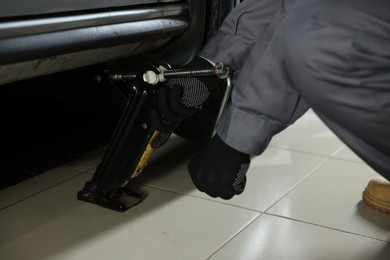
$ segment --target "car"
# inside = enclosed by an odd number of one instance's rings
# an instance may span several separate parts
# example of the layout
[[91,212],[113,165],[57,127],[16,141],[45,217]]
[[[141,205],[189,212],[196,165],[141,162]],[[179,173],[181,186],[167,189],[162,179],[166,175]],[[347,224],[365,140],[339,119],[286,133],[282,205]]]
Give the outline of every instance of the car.
[[[3,189],[76,158],[94,149],[112,143],[113,135],[120,127],[120,119],[124,114],[131,95],[128,83],[115,82],[108,77],[107,70],[111,73],[127,73],[138,70],[145,64],[162,64],[173,68],[180,67],[190,61],[198,52],[206,41],[218,28],[229,11],[241,1],[235,0],[114,0],[110,1],[62,0],[38,0],[33,2],[25,0],[5,0],[0,2],[0,94],[1,116],[3,120],[0,177],[0,189]],[[225,93],[217,88],[204,108],[192,117],[182,122],[176,130],[178,135],[198,141],[210,139]]]
[[[0,84],[16,81],[102,63],[151,52],[159,49],[159,55],[173,66],[179,66],[189,61],[197,52],[204,41],[204,35],[215,29],[215,23],[219,23],[218,17],[222,16],[235,5],[237,1],[229,0],[208,1],[204,0],[136,0],[90,1],[40,0],[32,2],[25,0],[5,0],[0,2]],[[211,8],[215,11],[216,6],[221,12],[210,12]]]

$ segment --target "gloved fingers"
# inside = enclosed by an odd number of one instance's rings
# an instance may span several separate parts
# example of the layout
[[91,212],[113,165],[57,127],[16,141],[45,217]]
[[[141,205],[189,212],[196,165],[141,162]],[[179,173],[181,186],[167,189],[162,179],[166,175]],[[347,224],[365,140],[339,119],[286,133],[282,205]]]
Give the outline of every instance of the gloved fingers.
[[222,184],[218,183],[206,182],[198,180],[199,179],[190,174],[193,183],[198,190],[205,193],[214,198],[218,198],[219,197],[225,200],[230,200],[233,196],[238,195],[242,193],[244,189],[238,191],[232,187],[230,189],[228,183],[224,183]]
[[198,110],[196,108],[192,108],[185,106],[187,105],[182,104],[180,99],[182,91],[182,86],[178,85],[174,85],[171,89],[163,88],[158,89],[156,94],[157,98],[157,105],[160,112],[163,116],[165,120],[170,121],[180,121],[185,118],[188,117]]
[[229,200],[234,196],[237,194],[227,193],[222,193],[221,192],[220,197],[225,200]]
[[204,192],[205,192],[203,185],[203,182],[201,182],[192,174],[191,173],[192,171],[190,170],[191,164],[189,164],[188,167],[188,171],[190,172],[190,176],[192,181],[194,185],[199,191]]
[[228,192],[222,189],[216,189],[212,188],[218,186],[219,185],[211,184],[204,187],[198,183],[197,182],[197,181],[193,179],[193,182],[199,191],[203,192],[210,196],[214,198],[218,198],[219,197],[225,200],[229,200],[237,193],[233,192]]
[[225,189],[218,189],[218,187],[227,187],[230,185],[228,184],[223,184],[213,183],[210,179],[206,182],[200,178],[197,177],[196,170],[191,162],[190,162],[188,166],[188,170],[190,174],[193,183],[196,188],[200,191],[205,193],[210,196],[214,198],[218,198],[219,197],[225,200],[227,200],[231,199],[234,195],[239,194],[239,193],[232,188],[230,192]]
[[220,198],[225,200],[229,200],[236,194],[224,191],[225,190],[213,189],[211,188],[207,190],[206,189],[205,193],[214,198],[216,198],[220,197]]
[[175,112],[175,114],[176,114],[182,117],[186,117],[191,115],[195,112],[196,112],[198,108],[190,107],[189,107],[182,103],[181,96],[182,98],[183,87],[177,84],[170,89],[168,96],[168,100],[171,110]]
[[158,89],[156,94],[157,100],[157,104],[159,111],[164,118],[165,119],[169,121],[178,121],[178,117],[176,113],[175,112],[171,110],[171,105],[170,107],[168,96],[168,91],[170,90],[163,88],[159,88],[161,89]]
[[232,186],[235,192],[235,194],[239,195],[239,194],[243,193],[244,190],[246,185],[246,176],[244,175],[242,176],[237,176],[237,177],[234,182]]
[[149,120],[153,128],[158,131],[164,133],[172,133],[174,129],[177,124],[170,122],[166,122],[162,120],[160,113],[156,110],[152,109],[148,114]]
[[194,184],[200,191],[204,192],[213,197],[220,197],[225,200],[230,199],[235,195],[241,194],[244,191],[246,183],[246,173],[249,168],[250,163],[250,159],[249,155],[239,152],[228,146],[216,135],[212,140],[201,149],[190,161],[188,165],[188,171]]

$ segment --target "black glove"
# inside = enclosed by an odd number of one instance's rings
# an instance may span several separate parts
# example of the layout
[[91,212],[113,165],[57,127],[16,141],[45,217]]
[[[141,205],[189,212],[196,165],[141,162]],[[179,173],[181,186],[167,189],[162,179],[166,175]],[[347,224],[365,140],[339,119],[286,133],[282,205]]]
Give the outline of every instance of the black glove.
[[[157,100],[157,110],[153,110],[148,114],[152,127],[161,133],[152,143],[153,149],[158,148],[166,142],[171,134],[180,122],[184,119],[191,116],[201,108],[203,103],[208,99],[213,88],[218,80],[217,76],[207,76],[203,77],[190,77],[172,78],[170,80],[157,90],[156,96]],[[190,63],[184,67],[196,69],[213,67],[212,65],[202,58],[197,57]]]
[[244,190],[246,183],[246,173],[250,164],[250,156],[234,149],[227,145],[216,135],[215,135],[212,140],[201,149],[198,153],[190,162],[188,166],[188,170],[195,186],[201,191],[206,193],[212,197],[220,197],[227,200],[232,198],[235,195],[241,194]]

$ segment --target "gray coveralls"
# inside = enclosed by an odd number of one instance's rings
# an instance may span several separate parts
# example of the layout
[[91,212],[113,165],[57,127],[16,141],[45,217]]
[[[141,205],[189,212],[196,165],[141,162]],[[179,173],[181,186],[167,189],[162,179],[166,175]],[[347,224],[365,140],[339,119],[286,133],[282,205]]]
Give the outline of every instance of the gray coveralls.
[[199,55],[214,61],[221,61],[231,66],[235,71],[234,86],[229,106],[223,115],[217,129],[218,134],[227,144],[240,151],[253,155],[261,154],[267,146],[272,136],[286,128],[307,111],[310,106],[330,129],[357,154],[381,175],[390,180],[390,0],[245,0],[230,13],[217,33],[206,45]]

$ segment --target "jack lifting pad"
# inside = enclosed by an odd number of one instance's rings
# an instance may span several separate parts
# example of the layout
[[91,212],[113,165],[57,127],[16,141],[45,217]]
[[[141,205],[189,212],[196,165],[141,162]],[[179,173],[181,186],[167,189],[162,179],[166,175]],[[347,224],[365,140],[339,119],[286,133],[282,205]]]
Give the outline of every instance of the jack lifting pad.
[[92,185],[88,182],[85,185],[84,189],[78,192],[77,196],[79,200],[88,202],[96,204],[106,208],[121,212],[124,212],[129,209],[139,204],[144,200],[141,194],[133,191],[125,187],[117,189],[110,194],[103,194],[96,189],[96,186]]

